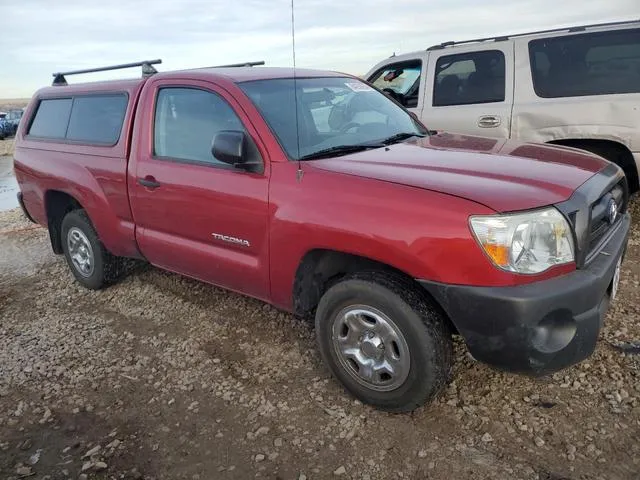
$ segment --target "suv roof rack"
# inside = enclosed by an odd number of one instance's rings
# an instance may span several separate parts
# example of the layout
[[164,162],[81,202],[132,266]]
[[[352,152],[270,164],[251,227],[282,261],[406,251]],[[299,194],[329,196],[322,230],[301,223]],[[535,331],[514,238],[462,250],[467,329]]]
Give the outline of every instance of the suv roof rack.
[[427,51],[437,50],[456,45],[480,42],[491,41],[498,42],[507,40],[511,38],[526,36],[536,34],[542,34],[558,32],[579,32],[584,31],[589,28],[611,26],[619,26],[640,23],[640,19],[630,20],[595,24],[591,24],[579,26],[567,27],[535,31],[510,35],[474,39],[462,41],[449,41],[429,47]]
[[128,68],[142,66],[142,77],[146,78],[158,72],[152,65],[163,63],[161,59],[156,59],[154,60],[147,60],[143,61],[96,68],[54,73],[52,74],[54,78],[52,85],[55,86],[67,85],[65,75],[72,75],[108,71]]

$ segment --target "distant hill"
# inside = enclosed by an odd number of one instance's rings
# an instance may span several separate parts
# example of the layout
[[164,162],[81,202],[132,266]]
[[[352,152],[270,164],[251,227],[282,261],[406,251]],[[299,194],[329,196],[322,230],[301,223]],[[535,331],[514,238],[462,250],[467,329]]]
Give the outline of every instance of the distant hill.
[[24,108],[28,103],[30,99],[0,99],[0,111],[6,111],[11,109],[20,108]]

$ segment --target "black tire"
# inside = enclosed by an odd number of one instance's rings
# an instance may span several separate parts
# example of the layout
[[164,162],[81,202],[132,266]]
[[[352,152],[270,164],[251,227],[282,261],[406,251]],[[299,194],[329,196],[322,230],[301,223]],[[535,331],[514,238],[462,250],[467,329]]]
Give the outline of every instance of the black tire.
[[[389,412],[402,412],[411,411],[435,398],[449,380],[452,371],[453,355],[451,333],[441,314],[428,300],[418,287],[400,276],[382,272],[364,272],[348,276],[327,290],[319,302],[315,319],[317,341],[322,358],[332,373],[350,393],[363,402]],[[380,392],[359,383],[341,363],[332,339],[333,325],[342,310],[351,305],[366,305],[382,312],[394,322],[404,337],[409,352],[410,364],[406,378],[403,383],[393,390]]]
[[[85,287],[90,289],[97,290],[102,288],[108,285],[117,279],[120,274],[122,263],[122,259],[114,256],[106,249],[100,240],[87,214],[84,210],[80,209],[67,213],[63,219],[61,227],[61,241],[65,257],[71,271],[78,282]],[[69,231],[74,228],[80,230],[89,242],[92,253],[93,261],[93,269],[89,275],[83,274],[77,266],[73,263],[69,250],[68,239]]]
[[632,154],[626,148],[619,145],[606,143],[575,142],[566,145],[584,150],[602,157],[607,160],[619,166],[624,171],[627,181],[630,193],[634,193],[639,190],[640,185],[637,168]]

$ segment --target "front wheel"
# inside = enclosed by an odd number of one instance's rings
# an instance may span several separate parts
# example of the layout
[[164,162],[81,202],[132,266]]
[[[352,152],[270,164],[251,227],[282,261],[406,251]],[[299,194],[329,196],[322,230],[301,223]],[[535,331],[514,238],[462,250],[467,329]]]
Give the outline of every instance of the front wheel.
[[410,411],[433,399],[445,385],[451,372],[452,362],[452,348],[451,335],[441,315],[415,286],[398,276],[379,272],[368,272],[349,276],[330,288],[323,296],[318,306],[315,319],[317,340],[322,357],[331,371],[353,395],[362,401],[388,411],[397,412]]

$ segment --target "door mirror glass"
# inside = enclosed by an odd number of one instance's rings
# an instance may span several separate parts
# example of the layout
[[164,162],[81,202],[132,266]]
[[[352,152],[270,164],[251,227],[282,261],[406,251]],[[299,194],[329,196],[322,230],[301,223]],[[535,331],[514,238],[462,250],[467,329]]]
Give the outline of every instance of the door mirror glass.
[[254,142],[244,131],[232,130],[221,130],[215,136],[212,144],[211,153],[216,160],[229,164],[237,168],[256,173],[263,173],[264,167],[260,154]]
[[217,160],[236,166],[238,166],[246,161],[245,152],[245,135],[243,131],[227,130],[219,131],[214,138],[212,148],[212,154]]

